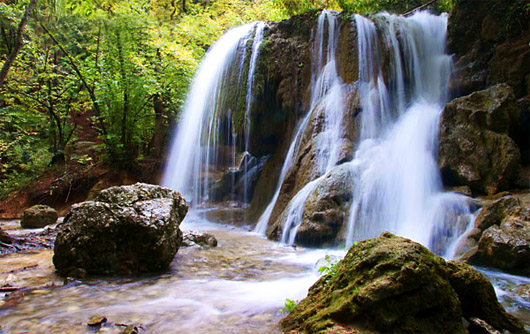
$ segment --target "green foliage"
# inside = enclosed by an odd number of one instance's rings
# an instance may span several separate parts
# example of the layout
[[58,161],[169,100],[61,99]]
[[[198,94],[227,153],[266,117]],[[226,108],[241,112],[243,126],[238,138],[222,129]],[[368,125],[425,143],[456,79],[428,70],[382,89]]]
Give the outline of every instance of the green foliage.
[[[365,15],[372,14],[383,11],[387,11],[393,13],[403,14],[429,1],[427,0],[340,0],[280,0],[278,5],[289,15],[295,15],[314,10],[325,9],[341,10],[352,13],[357,13]],[[432,10],[439,12],[449,11],[452,7],[453,0],[440,0],[428,7]]]
[[[285,13],[271,0],[262,1],[232,0],[198,1],[162,0],[42,0],[38,5],[26,28],[24,36],[25,43],[0,93],[0,196],[32,180],[57,163],[92,164],[103,158],[110,164],[120,168],[132,167],[138,159],[159,154],[168,140],[173,124],[177,122],[190,84],[198,64],[208,48],[230,27],[256,20],[278,20],[286,18]],[[0,66],[13,47],[16,30],[27,1],[0,2]]]
[[322,266],[319,268],[319,272],[326,275],[325,282],[326,286],[330,283],[334,276],[342,270],[344,270],[344,268],[339,260],[335,261],[328,255],[324,256],[328,264],[327,266]]
[[279,313],[283,314],[289,312],[289,313],[293,311],[297,305],[298,303],[295,301],[287,298],[285,301],[285,304],[283,308],[280,308]]

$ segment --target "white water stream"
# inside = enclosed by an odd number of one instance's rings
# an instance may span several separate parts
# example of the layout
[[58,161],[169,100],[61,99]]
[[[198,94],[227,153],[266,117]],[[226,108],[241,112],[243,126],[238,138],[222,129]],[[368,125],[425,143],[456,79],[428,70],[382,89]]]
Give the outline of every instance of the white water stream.
[[[273,198],[259,219],[255,229],[257,233],[264,235],[271,215],[280,193],[281,187],[287,173],[291,169],[299,148],[300,142],[306,131],[311,118],[316,118],[323,114],[324,121],[321,131],[317,134],[316,147],[316,157],[315,161],[317,174],[323,176],[335,166],[339,156],[341,145],[337,145],[341,134],[344,108],[343,85],[341,80],[337,73],[335,54],[338,35],[337,34],[338,27],[337,19],[332,12],[325,10],[319,15],[317,26],[315,41],[313,48],[313,65],[312,90],[310,107],[299,127],[284,160],[279,180]],[[304,204],[308,196],[314,189],[319,182],[313,181],[304,186],[291,201],[287,208],[286,220],[283,224],[281,242],[293,244],[297,229],[301,220]]]
[[[385,230],[420,242],[439,254],[444,254],[450,246],[467,227],[472,217],[467,198],[461,195],[443,192],[436,160],[439,115],[447,100],[449,79],[452,67],[450,56],[445,53],[447,15],[435,16],[423,11],[407,18],[380,13],[375,19],[375,24],[360,16],[355,16],[358,33],[359,51],[359,70],[360,76],[359,87],[362,109],[361,141],[350,165],[354,176],[353,200],[347,235],[347,245],[351,245],[353,241],[374,237]],[[378,34],[386,41],[385,50],[390,56],[392,69],[388,87],[383,81],[383,69],[379,59]],[[375,29],[378,25],[380,33]]]
[[[161,184],[179,191],[195,206],[208,200],[211,186],[218,173],[228,165],[233,169],[237,167],[236,155],[237,137],[233,130],[233,112],[226,103],[227,96],[231,83],[231,75],[234,66],[237,66],[237,82],[242,82],[244,73],[247,50],[247,42],[254,36],[251,50],[246,92],[242,95],[246,100],[245,127],[245,150],[248,151],[251,124],[248,118],[252,101],[253,77],[265,26],[261,21],[234,28],[225,33],[208,51],[195,77],[180,121],[171,145],[169,156]],[[248,184],[244,180],[244,197],[246,200]],[[232,181],[232,191],[234,186]]]

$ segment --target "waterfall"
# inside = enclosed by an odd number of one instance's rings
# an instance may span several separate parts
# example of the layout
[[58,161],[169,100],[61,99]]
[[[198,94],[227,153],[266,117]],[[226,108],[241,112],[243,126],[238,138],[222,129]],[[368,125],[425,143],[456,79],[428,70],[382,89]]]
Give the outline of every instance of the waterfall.
[[[238,168],[237,147],[244,146],[239,142],[242,136],[238,136],[233,127],[234,115],[240,99],[246,99],[245,122],[244,136],[245,140],[245,151],[249,150],[250,125],[249,116],[251,104],[254,71],[258,57],[259,47],[263,38],[264,23],[260,22],[234,28],[225,33],[208,51],[193,81],[184,109],[183,113],[171,145],[168,161],[163,176],[162,185],[182,192],[187,199],[192,201],[194,206],[209,199],[212,184],[222,171],[232,171]],[[243,80],[247,51],[247,43],[255,31],[247,80]],[[232,194],[235,187],[235,176],[232,172],[230,182]],[[245,81],[247,83],[246,92],[240,92]],[[243,152],[243,160],[248,161],[248,152]],[[248,182],[245,181],[245,198],[247,193]],[[239,163],[248,167],[248,163]]]
[[[359,77],[354,86],[360,101],[359,134],[353,159],[345,164],[353,176],[352,202],[347,221],[346,244],[350,245],[356,240],[374,237],[385,230],[416,240],[438,253],[450,252],[450,246],[470,224],[472,214],[465,196],[443,192],[436,161],[438,121],[441,109],[448,98],[448,83],[452,66],[450,56],[445,53],[447,17],[418,12],[407,18],[384,13],[374,16],[373,21],[358,15],[353,16],[358,40]],[[251,117],[255,71],[265,27],[265,23],[255,23],[230,30],[209,50],[194,80],[182,118],[172,144],[170,156],[163,180],[163,184],[184,193],[195,205],[208,200],[214,180],[219,180],[219,175],[230,175],[229,186],[234,195],[236,184],[244,186],[238,198],[249,203],[249,176],[257,174],[256,158],[250,155]],[[306,200],[321,182],[338,164],[343,133],[345,96],[350,89],[338,75],[336,57],[339,28],[334,12],[323,10],[319,16],[314,34],[312,52],[311,100],[308,110],[298,126],[283,163],[273,197],[259,219],[255,231],[264,235],[280,194],[283,182],[291,169],[305,138],[310,138],[314,155],[314,177],[294,195],[282,213],[282,242],[293,244],[301,221]],[[233,129],[239,112],[244,112],[243,129]],[[314,120],[318,120],[318,126],[310,127]]]
[[[316,142],[317,162],[316,168],[319,175],[323,175],[336,165],[339,155],[339,146],[335,144],[340,138],[342,118],[344,105],[342,83],[337,73],[335,54],[337,39],[337,20],[331,11],[325,10],[319,15],[313,50],[313,58],[311,100],[310,107],[299,127],[291,144],[283,164],[278,183],[273,198],[259,219],[255,231],[261,234],[265,234],[270,217],[280,193],[281,187],[287,173],[291,168],[302,138],[307,129],[311,117],[318,117],[321,113],[324,117],[324,124]],[[300,222],[305,201],[318,182],[314,181],[307,184],[290,202],[287,208],[288,212],[282,231],[282,242],[286,242],[290,237],[295,235],[295,231]]]
[[[255,70],[261,44],[263,40],[263,33],[265,25],[263,22],[258,22],[256,26],[256,30],[253,43],[247,80],[246,105],[245,118],[245,152],[249,153],[250,145],[250,138],[251,124],[250,115],[253,98],[252,90],[254,83],[254,78]],[[248,164],[249,155],[245,155],[245,159],[248,159],[243,163],[244,169],[244,177],[243,181],[244,185],[243,196],[243,202],[247,203],[249,202],[248,193],[248,187],[249,163]]]
[[[356,14],[355,19],[358,33],[359,55],[359,88],[362,112],[361,140],[351,165],[354,177],[353,202],[350,211],[346,244],[351,245],[353,241],[374,237],[385,230],[418,241],[441,255],[466,227],[472,218],[466,198],[460,195],[442,192],[442,186],[436,161],[438,122],[440,113],[447,99],[448,84],[451,71],[451,59],[445,52],[447,15],[435,16],[424,11],[407,18],[386,14],[377,14],[374,23]],[[382,51],[378,49],[378,38],[383,38],[385,50],[390,56],[391,71],[388,86],[384,84],[382,64],[372,55]]]

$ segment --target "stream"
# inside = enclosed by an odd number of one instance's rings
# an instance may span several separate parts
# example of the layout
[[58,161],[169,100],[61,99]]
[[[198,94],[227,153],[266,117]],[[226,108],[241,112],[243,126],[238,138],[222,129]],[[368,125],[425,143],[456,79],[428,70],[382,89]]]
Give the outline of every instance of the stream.
[[[326,263],[323,259],[325,255],[342,256],[346,253],[341,250],[311,250],[281,245],[240,228],[212,223],[202,218],[203,212],[189,212],[181,227],[184,230],[204,230],[214,234],[218,241],[218,247],[209,249],[181,248],[177,254],[168,271],[160,274],[129,277],[92,278],[69,282],[65,285],[60,277],[55,275],[51,260],[53,253],[50,249],[0,256],[0,284],[5,284],[6,280],[16,286],[37,286],[53,284],[57,286],[36,289],[31,291],[12,307],[6,307],[6,301],[1,302],[0,319],[1,333],[73,333],[94,332],[87,325],[88,320],[95,315],[105,316],[108,320],[108,325],[99,331],[110,333],[121,333],[124,328],[113,324],[133,324],[150,333],[281,333],[278,323],[282,316],[279,312],[287,298],[297,300],[304,298],[308,289],[318,278],[318,267]],[[25,267],[29,269],[10,274],[6,272]]]
[[[102,278],[94,277],[77,281],[66,281],[55,274],[52,262],[53,250],[36,250],[0,256],[0,285],[8,284],[19,287],[39,287],[26,292],[23,298],[15,298],[14,302],[1,293],[0,310],[0,333],[91,333],[95,331],[86,325],[90,318],[97,315],[104,316],[109,320],[99,331],[109,333],[121,333],[125,327],[119,325],[134,325],[140,328],[140,333],[281,333],[279,322],[282,316],[279,311],[284,305],[287,298],[298,301],[304,298],[308,289],[319,278],[318,267],[328,264],[324,259],[327,254],[336,261],[345,254],[345,250],[295,248],[268,240],[252,232],[248,232],[248,227],[236,227],[212,223],[204,218],[205,210],[197,210],[189,213],[181,226],[182,230],[201,230],[210,232],[218,239],[217,248],[205,248],[189,247],[180,249],[167,272],[157,274],[126,277],[119,276]],[[530,278],[516,276],[484,268],[477,268],[491,280],[501,302],[508,311],[530,326],[530,303],[529,296]]]

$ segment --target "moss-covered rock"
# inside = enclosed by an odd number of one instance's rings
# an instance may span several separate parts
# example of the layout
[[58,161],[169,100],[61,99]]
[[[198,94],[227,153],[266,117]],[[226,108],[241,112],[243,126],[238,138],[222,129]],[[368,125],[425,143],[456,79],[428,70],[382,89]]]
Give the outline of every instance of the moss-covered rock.
[[186,214],[188,208],[184,199],[180,194],[169,189],[158,186],[139,183],[131,186],[112,187],[101,192],[97,197],[97,201],[84,202],[73,206],[65,217],[64,222],[59,225],[59,231],[55,241],[53,262],[58,272],[63,275],[75,275],[79,273],[98,274],[131,273],[158,271],[167,268],[178,250],[182,241],[182,233],[178,227]]
[[483,320],[496,329],[502,332],[506,330],[513,333],[523,333],[524,330],[519,320],[507,313],[498,301],[494,290],[489,280],[476,270],[470,266],[464,263],[455,261],[448,261],[446,266],[448,273],[449,281],[452,287],[457,294],[460,301],[463,318],[468,319],[475,317]]
[[449,186],[468,185],[474,192],[492,194],[509,188],[517,176],[520,165],[520,150],[508,134],[510,113],[517,107],[510,86],[502,84],[463,97],[455,99],[446,105],[442,112],[440,121],[439,150],[438,162],[442,175],[444,183]]
[[466,264],[456,263],[448,263],[419,244],[407,239],[395,236],[389,233],[383,233],[377,238],[366,240],[351,248],[346,256],[325,276],[318,280],[310,289],[307,297],[298,304],[292,313],[282,319],[281,324],[287,333],[326,333],[330,332],[345,333],[357,332],[410,333],[467,333],[462,318],[478,317],[499,330],[508,330],[515,333],[523,332],[523,327],[517,320],[506,313],[497,301],[491,285],[487,279]]

